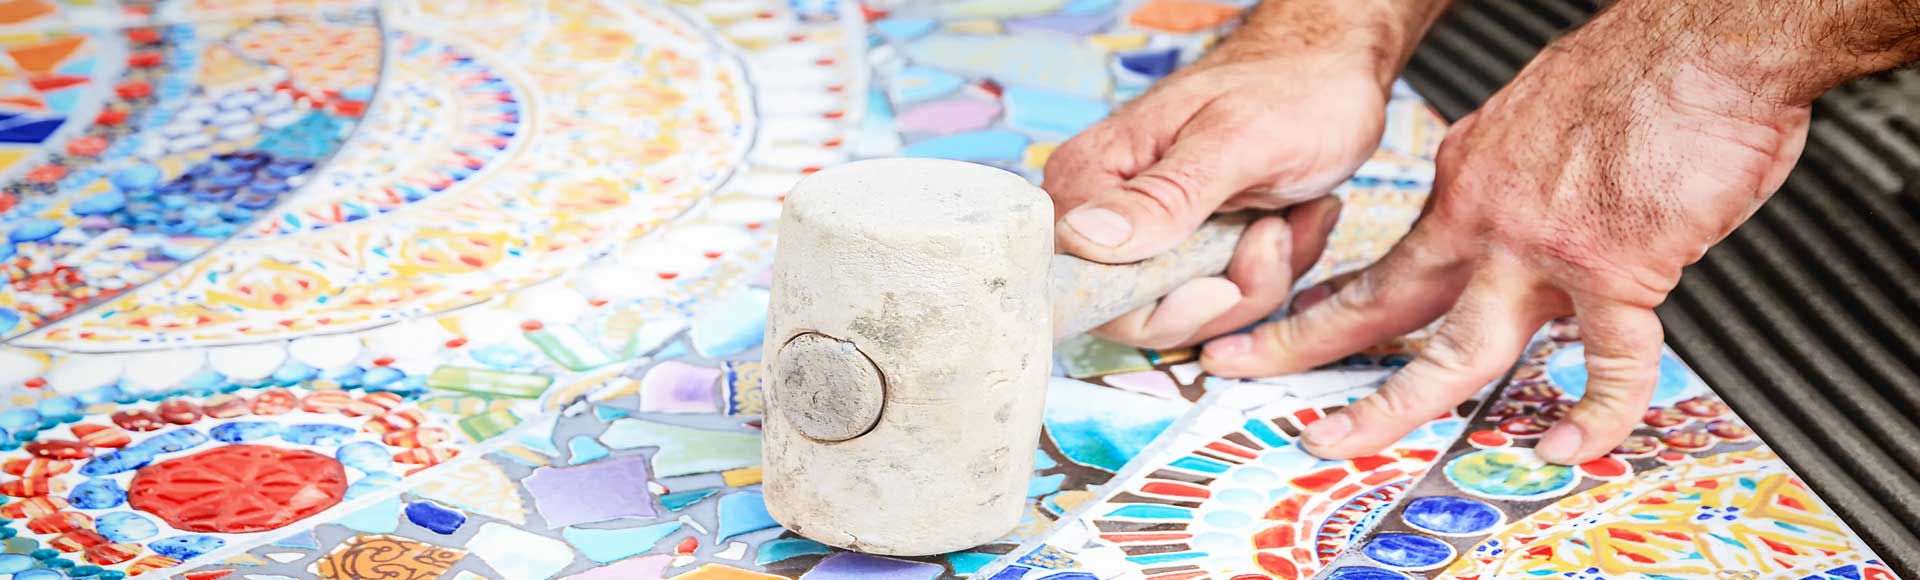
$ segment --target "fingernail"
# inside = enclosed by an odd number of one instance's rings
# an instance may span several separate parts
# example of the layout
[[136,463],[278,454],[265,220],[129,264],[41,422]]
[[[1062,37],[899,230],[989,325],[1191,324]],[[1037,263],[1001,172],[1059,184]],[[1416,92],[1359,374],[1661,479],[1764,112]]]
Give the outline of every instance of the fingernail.
[[1309,446],[1316,447],[1323,447],[1328,446],[1346,437],[1353,431],[1353,421],[1346,414],[1335,414],[1323,418],[1308,426],[1303,433],[1304,442]]
[[1297,312],[1303,311],[1329,298],[1332,294],[1332,288],[1325,284],[1319,284],[1302,291],[1293,298],[1292,311]]
[[1252,345],[1252,336],[1245,334],[1238,334],[1223,337],[1207,342],[1203,349],[1203,356],[1217,358],[1233,358],[1248,352]]
[[1081,207],[1070,212],[1063,218],[1068,226],[1093,243],[1110,247],[1117,246],[1125,242],[1131,237],[1132,228],[1129,222],[1121,215],[1111,210],[1094,207]]
[[1559,464],[1571,464],[1582,447],[1584,435],[1576,424],[1562,422],[1552,427],[1544,434],[1535,447],[1535,454],[1549,462]]

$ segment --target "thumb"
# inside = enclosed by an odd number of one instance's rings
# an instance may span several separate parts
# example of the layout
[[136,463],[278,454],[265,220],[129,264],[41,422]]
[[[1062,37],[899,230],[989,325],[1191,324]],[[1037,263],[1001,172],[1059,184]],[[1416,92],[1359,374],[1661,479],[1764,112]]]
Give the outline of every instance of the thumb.
[[[1157,162],[1107,191],[1101,192],[1066,214],[1056,225],[1056,246],[1062,251],[1091,261],[1107,263],[1126,263],[1147,259],[1175,247],[1192,235],[1199,225],[1233,195],[1259,184],[1256,156],[1244,155],[1244,149],[1251,141],[1204,135],[1189,135],[1177,141]],[[1241,147],[1242,155],[1230,153]]]

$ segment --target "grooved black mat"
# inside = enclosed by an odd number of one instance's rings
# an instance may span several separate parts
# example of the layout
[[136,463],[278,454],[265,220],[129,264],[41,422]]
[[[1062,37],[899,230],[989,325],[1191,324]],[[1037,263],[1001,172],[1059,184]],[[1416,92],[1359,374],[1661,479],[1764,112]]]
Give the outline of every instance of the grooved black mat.
[[[1893,568],[1908,577],[1920,577],[1920,377],[1920,71],[1906,70],[1857,81],[1820,99],[1804,157],[1779,194],[1749,222],[1692,268],[1660,313],[1671,344]],[[1558,33],[1586,19],[1598,6],[1589,0],[1479,0],[1457,4],[1431,32],[1409,64],[1408,80],[1447,117],[1455,120],[1476,108]]]

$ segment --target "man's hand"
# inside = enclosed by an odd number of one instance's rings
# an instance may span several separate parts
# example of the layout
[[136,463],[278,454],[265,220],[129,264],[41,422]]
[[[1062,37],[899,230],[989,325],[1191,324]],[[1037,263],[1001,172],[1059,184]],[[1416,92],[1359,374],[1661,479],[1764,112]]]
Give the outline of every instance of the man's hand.
[[1768,4],[1625,0],[1550,47],[1476,113],[1457,123],[1441,147],[1434,193],[1414,230],[1384,258],[1322,303],[1289,319],[1207,344],[1202,361],[1208,372],[1228,376],[1272,375],[1304,370],[1446,317],[1417,360],[1398,372],[1376,393],[1311,426],[1303,435],[1306,448],[1321,457],[1344,458],[1375,452],[1465,399],[1510,368],[1533,332],[1552,317],[1579,316],[1590,378],[1584,398],[1539,440],[1535,451],[1546,460],[1570,465],[1605,455],[1636,426],[1656,385],[1663,330],[1653,310],[1677,283],[1683,269],[1744,221],[1779,187],[1805,145],[1811,99],[1845,78],[1902,61],[1849,46],[1815,47],[1859,32],[1862,23],[1905,23],[1908,44],[1916,21],[1891,15],[1898,3],[1886,0]]
[[1174,74],[1108,118],[1064,144],[1046,163],[1044,188],[1053,196],[1060,218],[1056,243],[1061,250],[1094,261],[1113,263],[1142,260],[1178,245],[1215,211],[1292,208],[1284,219],[1272,217],[1256,221],[1244,236],[1224,278],[1205,278],[1184,284],[1154,306],[1132,313],[1093,331],[1096,335],[1141,346],[1169,349],[1250,325],[1274,311],[1286,300],[1295,275],[1315,263],[1339,213],[1339,203],[1325,194],[1350,176],[1378,148],[1389,84],[1412,41],[1438,11],[1439,2],[1392,0],[1295,0],[1264,3],[1238,32],[1192,66]]

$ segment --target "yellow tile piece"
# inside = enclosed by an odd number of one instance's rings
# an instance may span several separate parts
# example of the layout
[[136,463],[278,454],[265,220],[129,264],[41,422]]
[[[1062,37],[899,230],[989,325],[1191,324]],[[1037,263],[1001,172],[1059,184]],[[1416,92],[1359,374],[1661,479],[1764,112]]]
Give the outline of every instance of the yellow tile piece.
[[1062,492],[1056,496],[1053,500],[1062,510],[1070,512],[1086,502],[1096,497],[1095,493],[1083,490]]
[[531,464],[544,466],[551,463],[550,458],[525,446],[518,445],[514,445],[501,450],[502,453],[509,454],[524,460]]
[[721,564],[706,564],[699,568],[682,575],[676,576],[671,580],[788,580],[784,577],[745,570]]
[[997,34],[1002,32],[1002,27],[999,21],[993,20],[958,20],[945,24],[946,30],[957,33],[974,34]]
[[1100,34],[1087,37],[1088,41],[1096,46],[1109,51],[1125,51],[1143,48],[1149,40],[1146,35],[1137,33],[1118,33],[1116,34]]
[[1039,169],[1043,168],[1049,158],[1059,145],[1058,143],[1034,143],[1026,149],[1023,162],[1028,168]]
[[762,482],[762,467],[754,467],[723,471],[722,476],[726,485],[733,487],[741,487]]

